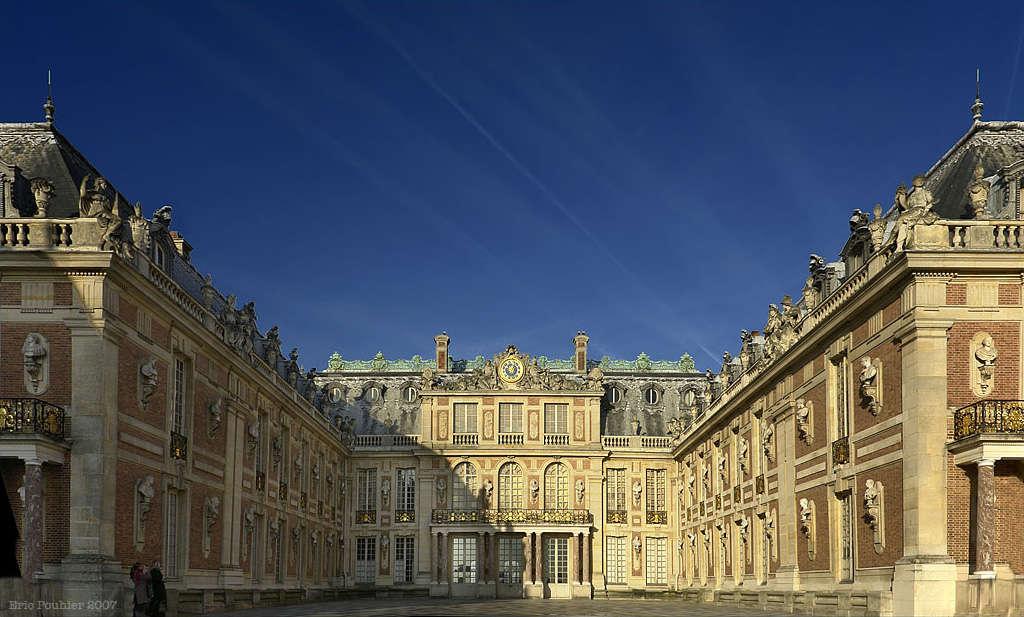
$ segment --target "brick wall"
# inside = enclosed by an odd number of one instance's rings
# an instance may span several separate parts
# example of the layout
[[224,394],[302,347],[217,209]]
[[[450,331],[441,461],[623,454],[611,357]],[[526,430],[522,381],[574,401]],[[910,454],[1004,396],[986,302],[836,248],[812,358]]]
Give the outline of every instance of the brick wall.
[[1021,288],[1019,284],[999,284],[998,289],[998,305],[1020,306],[1021,302]]
[[[874,346],[869,352],[851,358],[853,378],[851,388],[854,429],[858,431],[898,415],[902,412],[902,354],[900,349],[890,341]],[[881,360],[881,391],[882,407],[877,416],[872,415],[868,408],[861,403],[859,374],[861,370],[861,357],[868,357]]]
[[992,336],[999,354],[996,363],[994,376],[995,382],[993,390],[987,398],[996,399],[1019,399],[1020,377],[1019,373],[1020,355],[1020,323],[1004,321],[965,321],[956,323],[950,328],[948,336],[947,365],[948,405],[957,408],[975,402],[979,397],[971,390],[971,372],[975,370],[974,360],[971,356],[971,340],[979,332],[987,332]]
[[948,284],[946,287],[946,305],[966,305],[967,284]]
[[[162,558],[162,550],[164,517],[163,506],[164,491],[159,470],[120,460],[117,467],[116,520],[117,532],[115,542],[116,557],[124,564],[139,562],[149,564]],[[137,550],[134,541],[134,527],[136,483],[148,475],[154,477],[155,491],[145,525],[144,541],[141,550]]]
[[[828,492],[825,486],[818,486],[797,494],[795,502],[797,517],[797,550],[798,564],[800,572],[830,571],[829,513]],[[813,501],[815,505],[816,535],[814,561],[810,559],[808,552],[808,542],[799,528],[799,502],[800,498],[807,498]]]
[[1012,460],[999,460],[995,466],[996,510],[996,542],[994,559],[996,563],[1008,563],[1015,574],[1024,574],[1024,543],[1021,539],[1021,525],[1020,516],[1024,509],[1024,479],[1021,474],[1020,462]]
[[[71,379],[70,375],[71,341],[69,330],[62,323],[38,323],[8,322],[0,325],[0,396],[15,397],[37,397],[57,405],[69,405],[71,400]],[[21,350],[27,336],[32,332],[36,332],[46,337],[49,347],[48,357],[49,365],[48,389],[40,395],[30,394],[25,387],[23,356]]]
[[21,283],[9,282],[0,283],[0,305],[7,306],[16,306],[21,304]]
[[[856,526],[858,567],[862,568],[892,566],[903,554],[903,508],[902,461],[897,461],[868,471],[858,475],[854,502]],[[874,532],[864,518],[863,498],[864,482],[869,479],[881,482],[884,488],[885,547],[881,553],[877,553],[874,546]]]
[[[193,484],[190,497],[191,509],[189,523],[189,563],[190,567],[201,569],[215,569],[219,567],[221,554],[221,537],[225,516],[223,496],[222,492],[210,489],[200,484]],[[203,539],[205,519],[205,503],[208,496],[217,496],[220,500],[220,513],[210,532],[210,551],[206,557],[203,553]]]
[[168,364],[162,360],[157,360],[156,365],[158,380],[156,390],[150,399],[147,408],[143,411],[139,395],[140,367],[152,357],[149,352],[132,342],[125,340],[120,346],[118,358],[118,403],[120,411],[160,429],[164,429],[168,403],[169,381],[170,377]]
[[956,466],[952,455],[947,455],[947,526],[949,555],[958,563],[972,563],[975,548],[973,535],[971,531],[971,522],[974,517],[973,507],[976,491],[976,481],[974,469]]
[[72,306],[72,287],[70,282],[55,282],[53,285],[53,302],[55,306]]
[[824,381],[806,392],[800,397],[813,404],[812,420],[813,430],[813,441],[809,444],[799,437],[799,431],[795,431],[796,439],[796,458],[800,458],[821,448],[828,443],[828,435],[826,421],[827,410],[825,398],[826,394],[826,387]]
[[195,409],[192,421],[192,441],[197,451],[221,455],[225,455],[228,413],[226,400],[221,402],[221,425],[211,438],[208,433],[211,426],[209,410],[210,406],[220,398],[220,394],[201,380],[197,378],[194,389]]
[[70,455],[65,455],[64,465],[55,465],[49,464],[44,466],[44,520],[43,559],[44,563],[58,563],[69,553],[70,526]]

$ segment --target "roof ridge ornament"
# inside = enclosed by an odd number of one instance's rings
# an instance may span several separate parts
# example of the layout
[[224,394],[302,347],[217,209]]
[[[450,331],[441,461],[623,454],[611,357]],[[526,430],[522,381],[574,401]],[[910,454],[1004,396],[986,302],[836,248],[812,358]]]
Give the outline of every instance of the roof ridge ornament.
[[982,118],[982,114],[984,106],[980,96],[980,67],[976,69],[976,96],[974,103],[971,107],[973,122],[976,123],[980,122]]
[[47,90],[48,92],[46,100],[43,107],[44,111],[45,121],[51,125],[54,123],[55,109],[52,96],[52,77],[51,70],[48,68],[47,75]]

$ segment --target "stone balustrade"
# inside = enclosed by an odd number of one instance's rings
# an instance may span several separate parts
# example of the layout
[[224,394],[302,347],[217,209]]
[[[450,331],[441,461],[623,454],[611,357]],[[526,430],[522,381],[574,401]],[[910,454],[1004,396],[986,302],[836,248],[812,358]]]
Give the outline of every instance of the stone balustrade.
[[543,437],[543,441],[544,445],[569,445],[569,434],[545,434]]
[[51,219],[37,218],[0,218],[0,250],[33,250],[50,249],[99,250],[103,231],[97,219],[89,218]]
[[419,443],[420,435],[358,435],[354,437],[353,447],[357,450],[377,449],[384,448],[417,446]]
[[607,449],[611,449],[618,450],[622,449],[635,450],[666,450],[672,447],[672,437],[663,436],[623,435],[617,436],[602,436],[602,446]]

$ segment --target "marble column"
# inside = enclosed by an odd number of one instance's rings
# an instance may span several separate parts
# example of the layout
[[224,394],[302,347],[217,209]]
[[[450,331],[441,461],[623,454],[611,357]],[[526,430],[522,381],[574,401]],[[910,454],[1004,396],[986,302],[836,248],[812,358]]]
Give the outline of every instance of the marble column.
[[22,574],[25,579],[30,580],[34,574],[42,569],[43,501],[42,462],[37,460],[30,460],[25,462],[24,469],[24,527],[22,535],[24,546],[24,556],[22,562]]
[[438,556],[439,547],[438,534],[432,532],[430,535],[431,548],[429,564],[431,571],[430,580],[431,584],[436,584],[438,581],[439,561]]
[[569,561],[568,565],[569,573],[568,582],[573,585],[577,584],[580,580],[579,573],[579,533],[573,533],[570,538],[569,545]]
[[996,490],[995,491],[994,459],[982,459],[977,462],[976,512],[975,531],[975,562],[974,575],[981,577],[994,577],[994,561]]
[[450,582],[450,567],[448,563],[448,553],[449,549],[448,544],[448,535],[445,531],[440,534],[439,561],[439,582],[443,584]]
[[590,584],[592,580],[592,564],[591,549],[592,537],[589,532],[583,535],[583,544],[582,549],[583,553],[582,564],[582,578],[584,584]]
[[544,584],[544,571],[543,548],[543,535],[541,532],[537,532],[535,536],[534,549],[534,582],[540,584]]
[[522,541],[523,545],[523,573],[522,580],[524,585],[527,584],[533,583],[533,563],[532,534],[526,533],[523,537]]

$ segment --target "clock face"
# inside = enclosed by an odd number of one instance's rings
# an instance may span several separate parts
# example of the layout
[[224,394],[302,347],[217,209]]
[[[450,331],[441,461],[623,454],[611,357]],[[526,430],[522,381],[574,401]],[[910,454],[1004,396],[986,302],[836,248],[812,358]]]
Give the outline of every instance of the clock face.
[[515,383],[521,380],[524,374],[524,366],[521,360],[515,356],[510,356],[501,361],[499,368],[499,375],[502,380],[507,383]]

